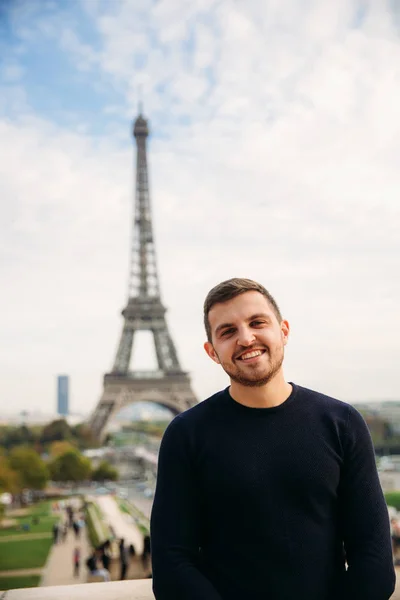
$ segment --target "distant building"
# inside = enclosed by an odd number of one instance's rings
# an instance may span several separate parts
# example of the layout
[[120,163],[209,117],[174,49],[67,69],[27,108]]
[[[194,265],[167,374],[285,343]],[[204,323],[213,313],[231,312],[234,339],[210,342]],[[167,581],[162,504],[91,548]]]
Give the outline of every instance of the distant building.
[[63,416],[67,416],[69,413],[69,376],[63,375],[59,375],[57,378],[57,411],[58,415]]
[[384,421],[389,424],[394,434],[400,435],[400,400],[384,400],[382,401],[370,401],[354,404],[355,408],[361,412],[366,419],[369,418],[376,417]]

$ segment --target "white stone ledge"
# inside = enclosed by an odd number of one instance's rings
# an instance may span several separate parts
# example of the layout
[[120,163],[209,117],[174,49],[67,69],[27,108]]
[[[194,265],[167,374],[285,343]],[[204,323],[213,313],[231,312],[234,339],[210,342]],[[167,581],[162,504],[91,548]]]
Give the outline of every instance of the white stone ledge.
[[25,588],[0,592],[0,600],[154,600],[154,596],[152,592],[152,579],[146,579],[144,580],[132,580],[119,582],[97,583],[50,587]]

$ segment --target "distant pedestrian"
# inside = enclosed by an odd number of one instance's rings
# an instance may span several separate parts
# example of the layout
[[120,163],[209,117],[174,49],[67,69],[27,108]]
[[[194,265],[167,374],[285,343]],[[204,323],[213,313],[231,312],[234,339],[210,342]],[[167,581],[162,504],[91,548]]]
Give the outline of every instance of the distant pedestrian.
[[80,528],[79,523],[75,520],[74,519],[72,526],[75,534],[75,538],[78,539],[79,539],[80,535]]
[[81,556],[80,548],[79,547],[75,547],[73,555],[74,573],[74,577],[79,577],[80,564]]
[[143,569],[146,570],[148,565],[148,559],[150,556],[150,537],[151,536],[148,535],[144,536],[143,545],[142,561]]
[[111,559],[111,544],[110,540],[105,540],[107,541],[103,543],[99,549],[101,554],[100,555],[100,559],[103,565],[103,567],[109,571]]
[[120,570],[120,580],[124,580],[126,576],[127,568],[128,564],[127,563],[126,549],[124,543],[124,539],[122,538],[120,539],[119,548]]
[[59,535],[59,525],[58,523],[54,523],[52,530],[53,532],[53,541],[56,545],[58,543]]
[[73,509],[71,505],[67,505],[65,510],[67,514],[69,526],[72,527],[73,525],[74,517],[74,513]]

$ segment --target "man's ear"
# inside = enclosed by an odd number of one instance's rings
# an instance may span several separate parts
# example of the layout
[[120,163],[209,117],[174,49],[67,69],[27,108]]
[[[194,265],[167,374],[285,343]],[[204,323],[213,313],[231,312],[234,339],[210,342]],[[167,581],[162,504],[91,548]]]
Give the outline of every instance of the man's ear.
[[204,348],[207,354],[212,360],[218,364],[220,364],[220,361],[217,355],[211,342],[208,341],[204,343]]
[[283,342],[285,346],[286,345],[288,341],[289,336],[290,328],[289,324],[287,320],[283,320],[281,323],[281,329],[283,338]]

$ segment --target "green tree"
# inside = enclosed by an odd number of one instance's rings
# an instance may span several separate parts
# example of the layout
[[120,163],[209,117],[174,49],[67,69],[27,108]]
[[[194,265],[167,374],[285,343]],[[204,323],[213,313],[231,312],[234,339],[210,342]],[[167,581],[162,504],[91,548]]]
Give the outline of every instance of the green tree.
[[82,455],[78,451],[70,450],[65,453],[57,457],[49,464],[49,468],[52,480],[62,482],[66,482],[70,481],[74,482],[78,482],[90,479],[91,475],[91,464],[90,460]]
[[18,493],[21,489],[20,480],[17,472],[10,467],[8,459],[4,456],[0,456],[0,494],[4,492],[8,492],[14,494]]
[[11,469],[18,473],[19,479],[22,486],[34,490],[41,490],[45,488],[49,478],[49,472],[45,463],[35,450],[25,447],[17,447],[10,451],[9,462]]
[[[17,473],[10,468],[8,460],[3,454],[0,454],[0,496],[5,492],[13,494],[19,493],[21,489],[19,478]],[[6,507],[0,500],[0,527],[1,525],[6,511]]]
[[72,431],[70,427],[67,422],[63,419],[58,419],[51,422],[44,427],[41,433],[39,442],[43,444],[47,444],[56,441],[71,440],[73,436]]
[[81,450],[89,448],[93,448],[99,446],[98,440],[93,436],[93,433],[89,426],[85,423],[81,423],[71,427],[71,430],[75,441],[78,446]]
[[51,457],[51,458],[55,458],[70,451],[77,451],[77,449],[71,442],[64,440],[66,441],[55,441],[50,444],[49,449],[49,453]]
[[37,440],[37,436],[33,430],[25,425],[19,426],[4,426],[0,427],[0,446],[8,450],[14,447],[24,445],[33,445]]
[[116,481],[118,478],[118,471],[111,465],[106,461],[101,461],[96,469],[92,473],[92,480],[101,482],[106,480],[111,481]]

